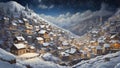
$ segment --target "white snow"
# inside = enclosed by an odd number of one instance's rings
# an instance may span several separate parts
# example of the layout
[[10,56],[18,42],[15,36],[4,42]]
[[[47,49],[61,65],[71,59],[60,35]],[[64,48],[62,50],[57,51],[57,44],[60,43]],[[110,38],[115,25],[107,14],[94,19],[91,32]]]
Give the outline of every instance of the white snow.
[[14,10],[16,7],[18,11],[24,10],[25,8],[16,2],[14,1],[10,1],[6,3],[1,2],[0,5],[0,7],[4,7],[4,8],[6,11],[9,7],[10,9],[11,10],[9,11],[14,12]]
[[17,40],[21,40],[24,41],[25,40],[23,36],[17,36],[17,38],[16,36]]
[[46,30],[41,30],[37,33],[41,34],[45,34]]
[[28,19],[24,18],[23,17],[23,21],[27,21],[28,23]]
[[18,20],[19,23],[23,23],[23,21],[22,20]]
[[49,43],[45,42],[44,44],[43,42],[43,46],[49,46]]
[[15,64],[11,64],[7,62],[1,61],[0,59],[0,68],[26,68],[26,67],[22,65],[17,63]]
[[104,44],[104,47],[110,47],[110,44]]
[[70,44],[66,41],[64,41],[63,40],[62,45],[66,45],[65,46]]
[[77,51],[76,50],[75,48],[71,48],[65,51],[67,53],[73,54]]
[[18,49],[26,48],[26,45],[22,43],[17,43],[19,44],[14,44],[14,46]]
[[[79,68],[119,68],[120,64],[118,63],[120,63],[119,58],[120,60],[120,52],[116,52],[118,53],[114,53],[100,56],[97,57],[89,60],[84,61],[84,60],[77,64],[72,67]],[[105,61],[105,58],[110,58],[110,61]]]
[[29,58],[38,56],[40,54],[34,53],[26,53],[24,54],[19,56],[19,58]]
[[41,37],[36,37],[37,40],[43,40],[43,38]]
[[31,49],[35,49],[35,47],[34,46],[30,46]]
[[61,55],[64,56],[69,56],[69,54],[65,52],[61,52]]
[[102,50],[102,47],[100,46],[96,46],[97,51],[98,50]]
[[22,64],[26,64],[32,66],[32,68],[71,68],[69,67],[61,66],[57,64],[51,62],[43,61],[42,59],[38,58],[34,58],[32,59],[31,59],[20,62]]
[[45,28],[45,25],[40,25],[41,28]]
[[116,68],[120,68],[120,63],[119,63],[114,67]]
[[14,60],[16,57],[10,53],[9,53],[4,50],[0,48],[0,59],[9,60],[7,61],[12,60]]
[[57,63],[61,60],[60,59],[54,56],[50,53],[45,53],[42,57],[44,60],[53,62]]
[[110,37],[111,39],[115,37],[117,35],[113,35]]

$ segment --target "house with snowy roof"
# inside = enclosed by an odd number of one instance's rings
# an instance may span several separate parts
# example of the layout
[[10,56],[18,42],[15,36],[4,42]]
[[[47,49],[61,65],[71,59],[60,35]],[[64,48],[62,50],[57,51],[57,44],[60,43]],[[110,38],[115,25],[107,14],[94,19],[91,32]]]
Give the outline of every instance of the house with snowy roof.
[[11,21],[11,23],[9,27],[10,30],[16,30],[18,25],[17,26],[17,22],[18,21],[15,20]]
[[68,61],[70,58],[70,54],[65,52],[61,52],[60,54],[60,58],[64,61]]
[[36,43],[43,44],[44,42],[44,38],[40,37],[36,37]]
[[99,45],[97,46],[96,47],[95,54],[100,55],[104,54],[103,53],[102,50],[103,50],[101,46]]
[[18,44],[13,44],[11,48],[10,47],[10,52],[16,55],[21,55],[25,53],[32,53],[36,51],[34,46],[31,46],[26,43],[16,43]]
[[103,45],[103,53],[106,54],[110,52],[110,46],[111,48],[110,44],[107,44],[107,43]]
[[82,54],[79,56],[83,59],[86,59],[87,57],[87,51],[82,50],[78,51]]
[[40,29],[40,27],[38,26],[34,26],[35,30],[35,31],[39,31]]
[[7,17],[3,17],[2,21],[5,26],[9,24],[9,20],[11,20]]
[[44,41],[46,42],[50,42],[50,37],[48,33],[49,32],[45,32],[44,37]]
[[38,36],[43,37],[44,37],[44,34],[48,32],[45,30],[41,30],[38,32]]
[[11,53],[15,54],[16,55],[20,55],[26,53],[26,45],[22,43],[18,43],[20,44],[13,44],[13,46],[11,48]]
[[48,32],[45,30],[40,30],[38,33],[38,34],[39,37],[43,37],[45,42],[49,42],[50,41],[50,37]]
[[33,26],[31,25],[27,25],[29,26],[26,26],[25,32],[30,35],[32,35],[34,33],[33,28]]
[[22,36],[17,36],[13,39],[14,43],[24,43],[25,42],[25,38]]

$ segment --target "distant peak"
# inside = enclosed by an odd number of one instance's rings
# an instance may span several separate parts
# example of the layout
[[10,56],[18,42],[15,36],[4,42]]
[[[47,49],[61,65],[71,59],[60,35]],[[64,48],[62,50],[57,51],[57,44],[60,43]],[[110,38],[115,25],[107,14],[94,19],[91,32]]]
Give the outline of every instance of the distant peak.
[[15,1],[10,1],[6,3],[13,4],[20,4]]

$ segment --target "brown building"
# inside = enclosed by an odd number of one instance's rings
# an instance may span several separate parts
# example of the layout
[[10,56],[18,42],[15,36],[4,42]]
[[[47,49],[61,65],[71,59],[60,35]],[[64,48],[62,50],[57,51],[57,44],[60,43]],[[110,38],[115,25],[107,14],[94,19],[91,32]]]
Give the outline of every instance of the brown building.
[[25,53],[31,53],[35,52],[35,47],[26,45],[27,44],[20,43],[18,44],[13,44],[13,46],[11,48],[11,53],[15,54],[16,55],[21,55]]
[[27,52],[26,49],[27,48],[25,44],[21,43],[19,44],[13,44],[13,46],[11,48],[11,53],[16,54],[14,55],[19,55],[23,54]]

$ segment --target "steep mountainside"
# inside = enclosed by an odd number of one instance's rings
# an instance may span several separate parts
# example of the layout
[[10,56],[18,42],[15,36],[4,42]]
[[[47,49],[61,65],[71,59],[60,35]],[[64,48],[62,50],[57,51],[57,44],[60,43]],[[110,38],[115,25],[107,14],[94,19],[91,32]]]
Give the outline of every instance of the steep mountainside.
[[103,22],[107,20],[113,13],[108,11],[104,9],[103,11],[101,8],[101,10],[93,12],[84,19],[78,23],[74,23],[74,25],[72,25],[69,27],[67,27],[67,29],[74,33],[78,35],[82,35],[86,33],[88,31],[92,29],[92,27],[97,27],[103,24]]

